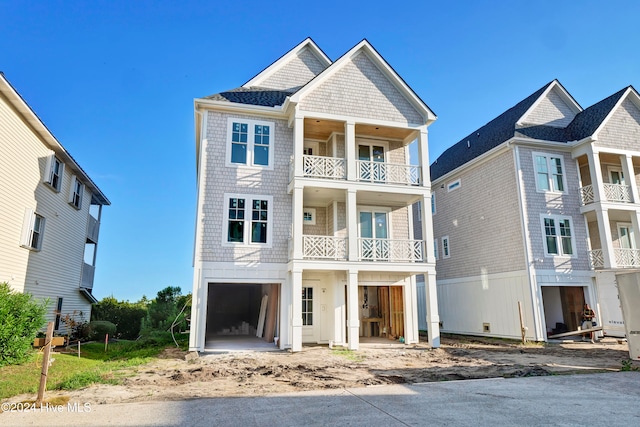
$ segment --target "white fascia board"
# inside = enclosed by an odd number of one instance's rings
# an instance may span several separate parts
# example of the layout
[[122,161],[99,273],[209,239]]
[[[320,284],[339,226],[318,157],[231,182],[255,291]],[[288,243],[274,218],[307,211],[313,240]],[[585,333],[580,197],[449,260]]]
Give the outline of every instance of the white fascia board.
[[312,80],[298,91],[291,96],[291,101],[297,103],[299,102],[301,98],[312,91],[342,68],[346,64],[359,54],[366,54],[383,73],[417,110],[423,113],[426,122],[429,123],[434,121],[438,118],[390,66],[365,39],[356,45]]
[[331,61],[313,41],[311,38],[307,38],[302,42],[286,53],[243,85],[241,86],[246,88],[254,86],[260,86],[261,83],[287,63],[302,50],[307,47],[308,47],[317,59],[324,63],[325,67],[331,66]]
[[0,92],[13,107],[17,111],[18,111],[34,130],[43,142],[61,158],[67,166],[70,166],[73,171],[91,191],[93,195],[99,200],[102,205],[111,205],[109,200],[88,175],[55,137],[33,110],[4,76],[0,71]]
[[266,106],[260,106],[248,104],[242,104],[224,101],[218,101],[201,98],[198,98],[194,100],[195,110],[207,109],[219,111],[235,112],[239,113],[258,114],[271,117],[280,118],[286,117],[283,110],[281,106],[268,107]]
[[569,151],[573,148],[572,144],[565,142],[551,141],[532,138],[522,137],[514,137],[509,140],[511,144],[516,144],[524,146],[540,147],[557,149],[563,151]]
[[582,111],[583,111],[579,104],[573,98],[564,88],[556,78],[530,107],[518,120],[516,123],[517,126],[521,126],[525,123],[525,119],[554,88],[558,88],[560,97],[564,100],[575,114],[577,114]]
[[484,162],[510,148],[511,143],[514,139],[511,139],[504,142],[488,151],[441,176],[436,179],[432,179],[431,188],[434,188],[443,183],[450,180],[462,171],[476,166],[479,164]]
[[[630,94],[630,92],[633,92],[631,87],[628,87],[624,94],[620,98],[618,101],[603,120],[596,130],[593,132],[593,136],[597,139],[599,133],[610,119],[616,111]],[[637,98],[637,93],[636,96]]]

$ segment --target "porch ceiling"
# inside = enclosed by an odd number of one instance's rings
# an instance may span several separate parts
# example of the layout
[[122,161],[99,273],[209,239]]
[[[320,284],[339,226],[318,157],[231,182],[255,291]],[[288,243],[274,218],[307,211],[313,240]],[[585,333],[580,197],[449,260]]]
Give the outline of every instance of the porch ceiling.
[[[328,139],[333,132],[344,134],[345,130],[345,122],[322,119],[304,118],[304,134],[305,138],[324,140]],[[399,140],[404,140],[413,134],[416,131],[411,129],[390,127],[361,124],[356,124],[355,131],[357,137],[369,137],[390,139]]]

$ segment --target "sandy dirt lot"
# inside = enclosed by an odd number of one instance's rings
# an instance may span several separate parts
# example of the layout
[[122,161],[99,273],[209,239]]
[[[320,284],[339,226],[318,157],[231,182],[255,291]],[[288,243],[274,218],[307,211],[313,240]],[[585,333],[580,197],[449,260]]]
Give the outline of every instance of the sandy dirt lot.
[[[248,352],[206,355],[190,361],[184,360],[187,353],[176,349],[167,349],[158,360],[130,372],[121,385],[97,385],[75,391],[47,391],[47,398],[58,396],[69,396],[72,401],[96,404],[151,400],[169,400],[205,397],[238,396],[255,396],[309,390],[361,387],[382,384],[393,384],[500,377],[542,376],[556,374],[619,371],[622,367],[622,361],[629,359],[627,344],[610,338],[597,343],[569,342],[550,344],[521,344],[509,341],[466,337],[443,337],[441,347],[433,350],[426,344],[387,348],[363,348],[356,352],[333,349],[323,346],[306,347],[300,353],[280,352]],[[640,362],[633,362],[633,368],[640,368]]]

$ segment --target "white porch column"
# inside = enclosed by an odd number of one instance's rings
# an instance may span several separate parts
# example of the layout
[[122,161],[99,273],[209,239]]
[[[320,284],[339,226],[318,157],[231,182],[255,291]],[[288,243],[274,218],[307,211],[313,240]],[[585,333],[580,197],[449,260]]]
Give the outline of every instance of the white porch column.
[[425,252],[424,261],[435,265],[436,260],[435,260],[434,237],[431,209],[431,194],[422,196],[421,200],[422,208],[421,212],[422,218],[421,217],[422,232],[425,248]]
[[359,336],[360,326],[358,304],[358,270],[349,270],[347,274],[347,316],[348,338],[348,349],[353,350],[357,350],[359,347]]
[[294,119],[294,151],[293,155],[294,167],[294,177],[303,177],[303,164],[304,142],[304,117],[295,115],[297,116]]
[[348,260],[351,261],[359,261],[358,223],[357,200],[357,191],[352,189],[347,189],[346,208],[347,226]]
[[292,258],[295,260],[303,260],[303,187],[294,187],[292,194],[292,241],[293,249]]
[[425,279],[426,308],[427,314],[428,338],[429,343],[432,348],[436,348],[440,347],[439,316],[437,303],[436,282],[436,277],[435,270],[424,275]]
[[417,312],[418,314],[416,279],[415,275],[411,275],[405,282],[403,294],[405,313],[405,344],[414,344],[419,342],[418,319]]
[[596,212],[598,224],[598,228],[604,260],[604,268],[608,269],[617,267],[617,265],[614,252],[612,236],[609,219],[608,210],[604,209],[596,209]]
[[333,340],[335,345],[346,345],[345,328],[346,330],[346,311],[345,288],[345,281],[343,277],[338,278],[338,274],[343,272],[334,272],[333,276],[333,288],[334,304],[333,315],[334,325]]
[[[629,185],[631,190],[633,203],[640,203],[640,197],[638,192],[638,188],[636,184],[635,175],[632,156],[628,154],[621,156],[621,163],[623,167],[623,172],[626,185]],[[635,227],[634,231],[638,229]]]
[[292,328],[292,335],[291,340],[292,346],[291,348],[294,352],[302,350],[302,328],[303,324],[302,319],[302,270],[294,270],[291,272],[292,292],[292,316],[291,320]]
[[208,289],[204,289],[202,282],[201,268],[197,267],[194,276],[192,294],[192,301],[191,318],[189,342],[189,351],[204,351],[205,347],[206,321],[207,303],[207,293]]
[[631,217],[633,233],[633,237],[635,244],[635,248],[636,248],[640,249],[640,213],[636,211],[636,212],[631,213]]
[[[419,133],[418,138],[418,151],[419,161],[421,169],[421,186],[431,186],[430,177],[428,147],[428,131],[426,126],[422,126]],[[427,206],[425,205],[425,211]]]
[[356,162],[357,156],[355,138],[355,122],[345,122],[345,153],[347,164],[347,180],[352,181],[356,181]]
[[599,157],[599,153],[593,152],[592,147],[587,154],[589,167],[594,195],[594,202],[604,201],[605,199],[604,185],[601,167]]

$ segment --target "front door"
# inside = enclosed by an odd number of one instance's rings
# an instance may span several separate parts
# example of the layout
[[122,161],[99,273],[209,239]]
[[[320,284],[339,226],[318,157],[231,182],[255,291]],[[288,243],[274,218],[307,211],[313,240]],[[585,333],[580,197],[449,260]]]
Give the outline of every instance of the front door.
[[366,260],[387,260],[389,256],[388,227],[387,222],[387,213],[379,211],[365,211],[361,210],[359,214],[359,229],[361,240],[361,259]]

